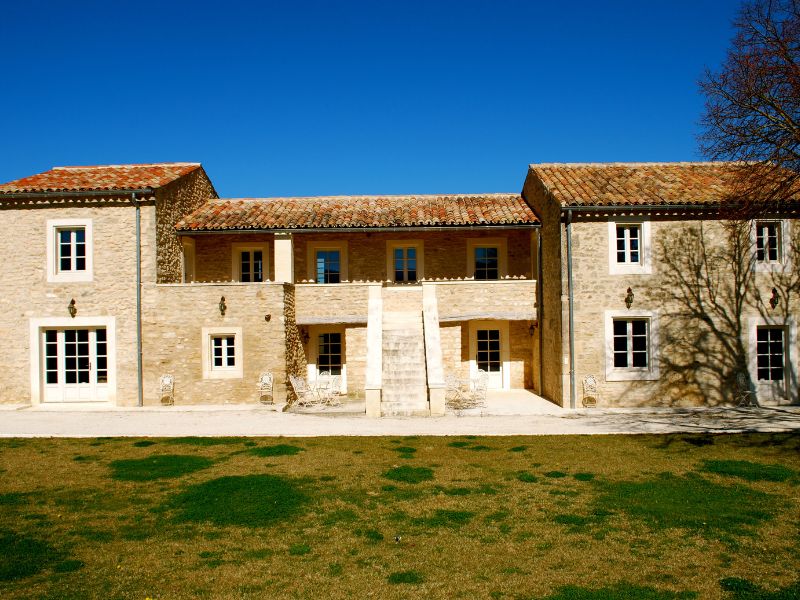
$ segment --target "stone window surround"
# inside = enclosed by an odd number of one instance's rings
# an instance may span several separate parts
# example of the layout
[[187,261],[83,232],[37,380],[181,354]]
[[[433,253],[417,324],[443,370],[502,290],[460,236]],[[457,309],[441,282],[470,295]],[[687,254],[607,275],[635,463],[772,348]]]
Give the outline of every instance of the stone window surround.
[[[57,219],[47,220],[46,226],[47,236],[46,246],[47,264],[47,282],[88,282],[93,281],[93,234],[92,219],[82,218],[84,219]],[[58,264],[59,257],[57,235],[59,230],[65,228],[82,228],[85,232],[86,269],[82,271],[60,271]]]
[[474,378],[478,376],[477,359],[477,329],[498,329],[500,332],[500,342],[502,370],[502,389],[506,390],[511,389],[510,380],[511,373],[510,352],[510,332],[509,321],[491,320],[471,320],[468,325],[469,345],[469,369],[470,377]]
[[[309,241],[307,244],[307,277],[310,282],[316,283],[316,253],[320,250],[338,250],[340,253],[340,283],[349,281],[348,272],[348,242],[345,240],[335,240],[333,241]],[[320,283],[319,285],[332,285],[328,284]]]
[[[659,345],[658,311],[650,310],[605,310],[604,315],[604,342],[605,364],[605,381],[654,381],[659,379],[658,355]],[[630,367],[626,368],[614,368],[613,337],[613,323],[614,319],[644,319],[648,321],[648,365],[647,369]]]
[[784,365],[787,398],[794,399],[798,396],[798,374],[795,366],[797,358],[795,349],[797,345],[797,322],[791,317],[749,317],[747,324],[747,333],[748,369],[751,381],[757,387],[759,383],[757,376],[757,331],[759,327],[767,326],[776,327],[783,327],[785,332],[784,343],[785,360]]
[[[751,222],[750,233],[754,265],[756,272],[775,272],[777,271],[790,272],[792,268],[789,249],[790,224],[787,219],[777,219],[766,218],[762,219],[756,219]],[[757,235],[757,223],[766,223],[769,222],[780,223],[779,246],[779,260],[774,262],[762,261],[758,261],[755,254],[757,245],[756,239]]]
[[[507,260],[507,238],[503,237],[498,237],[494,238],[469,238],[466,240],[467,248],[467,266],[466,279],[473,279],[475,274],[475,249],[485,247],[495,247],[498,251],[498,279],[503,279],[508,275]],[[478,280],[481,281],[495,281],[493,280]]]
[[183,237],[181,240],[182,253],[181,258],[181,271],[182,283],[188,283],[193,282],[196,278],[195,264],[196,250],[196,244],[194,238]]
[[[620,216],[610,219],[608,224],[609,275],[625,274],[652,274],[652,267],[651,223],[648,217],[635,216],[625,217]],[[617,225],[638,225],[640,229],[640,264],[617,263],[616,230]]]
[[231,243],[231,276],[233,281],[241,282],[241,252],[246,251],[261,251],[263,264],[263,282],[245,282],[248,283],[260,283],[270,281],[269,272],[269,245],[265,243],[249,243],[241,242],[241,243]]
[[74,318],[68,317],[53,317],[31,318],[29,323],[30,341],[30,365],[31,401],[32,405],[42,404],[42,373],[41,362],[43,357],[42,340],[42,330],[47,329],[69,329],[92,328],[97,327],[106,329],[107,357],[107,403],[113,405],[116,401],[116,345],[115,316],[79,316]]
[[[201,345],[202,379],[241,379],[243,376],[243,365],[244,361],[243,352],[243,338],[242,327],[224,326],[217,326],[213,327],[203,327],[201,333]],[[212,337],[223,336],[226,335],[234,335],[235,366],[232,368],[213,368],[213,354]]]
[[386,280],[394,283],[394,250],[398,248],[408,248],[412,247],[416,249],[417,259],[417,282],[421,281],[424,277],[424,241],[420,239],[411,239],[407,240],[388,240],[386,243]]
[[347,366],[346,337],[346,330],[345,326],[323,326],[319,326],[308,326],[309,340],[307,346],[308,361],[307,364],[307,380],[310,382],[316,382],[318,375],[317,363],[318,357],[318,339],[320,334],[325,333],[341,333],[341,347],[342,363],[340,385],[340,394],[347,394]]

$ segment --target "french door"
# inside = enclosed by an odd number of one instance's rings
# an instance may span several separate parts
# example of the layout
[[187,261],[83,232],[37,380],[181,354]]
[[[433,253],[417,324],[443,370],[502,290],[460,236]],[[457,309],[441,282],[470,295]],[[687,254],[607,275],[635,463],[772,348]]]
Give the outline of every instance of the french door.
[[48,328],[42,330],[41,346],[43,350],[42,372],[43,390],[43,398],[45,402],[102,402],[108,400],[108,353],[107,332],[105,328]]
[[508,343],[508,324],[504,322],[492,321],[472,321],[470,327],[470,353],[472,358],[471,376],[476,377],[479,370],[487,372],[488,378],[488,389],[505,389],[509,387],[508,358],[509,352]]

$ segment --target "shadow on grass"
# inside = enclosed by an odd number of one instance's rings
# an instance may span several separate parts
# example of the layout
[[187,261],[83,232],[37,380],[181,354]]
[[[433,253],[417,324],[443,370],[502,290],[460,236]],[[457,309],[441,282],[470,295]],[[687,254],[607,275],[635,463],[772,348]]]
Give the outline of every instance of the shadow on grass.
[[251,454],[262,457],[291,456],[296,455],[305,450],[298,446],[283,444],[277,444],[277,445],[257,447],[253,447],[246,451]]
[[222,477],[191,486],[172,500],[167,506],[175,510],[174,521],[179,522],[209,522],[219,526],[233,525],[251,528],[268,526],[303,512],[309,503],[310,497],[301,489],[300,482],[286,477],[263,474],[240,476],[228,476]]
[[659,590],[649,587],[638,586],[624,583],[620,583],[613,586],[596,589],[592,589],[575,586],[565,586],[558,589],[555,593],[545,597],[540,600],[690,600],[698,597],[695,592],[674,592]]
[[395,481],[414,484],[426,481],[433,480],[434,476],[432,469],[427,467],[413,467],[405,465],[393,468],[383,473],[383,477]]
[[112,479],[126,481],[150,481],[158,479],[175,478],[207,468],[215,462],[211,459],[206,457],[190,455],[154,455],[140,459],[131,459],[117,460],[110,463],[112,471]]
[[783,482],[792,478],[796,475],[795,471],[780,464],[766,464],[740,460],[704,460],[701,470],[706,472],[743,479],[749,481],[760,481]]
[[0,531],[0,581],[12,581],[29,577],[58,564],[64,557],[64,553],[46,542],[35,538],[23,536],[11,531]]
[[724,535],[747,535],[752,533],[752,528],[774,517],[777,507],[776,497],[741,485],[722,486],[695,475],[680,477],[666,473],[657,478],[647,481],[637,481],[607,482],[598,484],[601,493],[596,500],[596,510],[625,512],[632,517],[641,519],[654,528],[685,528],[712,537]]
[[720,581],[720,585],[724,591],[731,592],[730,600],[797,600],[800,596],[800,580],[784,588],[771,592],[744,579],[736,578],[725,578]]

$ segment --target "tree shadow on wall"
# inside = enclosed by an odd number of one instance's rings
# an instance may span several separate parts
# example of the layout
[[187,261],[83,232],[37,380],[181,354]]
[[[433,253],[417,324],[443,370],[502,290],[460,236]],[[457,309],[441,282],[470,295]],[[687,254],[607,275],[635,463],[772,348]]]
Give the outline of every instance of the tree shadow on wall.
[[[757,253],[754,244],[753,221],[745,219],[730,219],[722,221],[697,222],[669,228],[660,238],[655,249],[654,263],[659,266],[650,291],[661,308],[659,319],[660,336],[658,357],[660,373],[659,394],[664,403],[716,405],[735,403],[744,389],[756,392],[748,366],[749,319],[756,315],[782,324],[788,315],[789,297],[798,290],[797,275],[788,268],[778,268],[764,275],[756,270]],[[759,287],[774,290],[766,297],[760,293]],[[796,238],[786,245],[800,249]]]

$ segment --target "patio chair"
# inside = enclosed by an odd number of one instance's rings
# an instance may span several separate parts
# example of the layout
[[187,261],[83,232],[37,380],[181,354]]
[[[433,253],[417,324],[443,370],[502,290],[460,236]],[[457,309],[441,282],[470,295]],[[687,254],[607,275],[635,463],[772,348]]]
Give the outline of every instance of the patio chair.
[[470,407],[486,407],[486,398],[488,386],[488,373],[481,369],[479,369],[476,377],[472,378],[469,399]]
[[737,407],[758,407],[760,406],[757,399],[756,394],[750,387],[747,375],[742,372],[738,372],[736,376],[736,382],[735,399]]
[[163,374],[159,380],[159,392],[160,402],[162,405],[169,406],[174,405],[174,377],[170,374]]
[[326,404],[329,406],[341,406],[342,403],[340,398],[341,382],[341,376],[337,375],[332,375],[327,389]]
[[463,390],[463,383],[458,377],[452,374],[445,375],[445,407],[457,410],[464,408],[467,403],[467,399]]
[[308,384],[305,378],[293,375],[289,375],[290,383],[297,397],[297,402],[295,403],[299,406],[312,406],[318,403],[318,399],[313,389]]
[[273,376],[271,372],[265,372],[260,374],[257,385],[259,396],[259,401],[263,404],[274,404],[273,389]]
[[597,406],[599,396],[597,386],[597,381],[594,375],[587,375],[583,380],[583,394],[582,403],[585,408],[593,408]]

